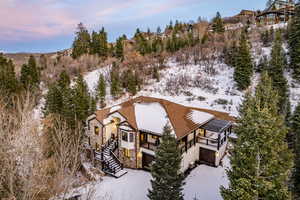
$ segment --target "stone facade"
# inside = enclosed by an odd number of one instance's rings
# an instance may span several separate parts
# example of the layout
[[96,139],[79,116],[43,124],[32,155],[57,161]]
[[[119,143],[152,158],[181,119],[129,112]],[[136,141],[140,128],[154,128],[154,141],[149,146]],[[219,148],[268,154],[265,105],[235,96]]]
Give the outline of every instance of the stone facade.
[[104,136],[103,132],[104,128],[102,124],[95,118],[87,119],[88,127],[87,133],[89,137],[89,143],[93,149],[95,149],[100,150],[100,149],[103,144],[102,142],[104,138],[102,137]]

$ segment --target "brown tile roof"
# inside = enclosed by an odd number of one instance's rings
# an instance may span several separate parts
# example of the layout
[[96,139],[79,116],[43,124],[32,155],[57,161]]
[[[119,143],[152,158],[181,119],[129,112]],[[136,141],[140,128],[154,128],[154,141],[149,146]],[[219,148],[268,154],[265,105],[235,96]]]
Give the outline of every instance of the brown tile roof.
[[[134,103],[152,103],[156,102],[161,104],[164,108],[167,113],[171,123],[173,127],[177,137],[179,139],[183,137],[203,124],[196,124],[186,116],[193,110],[195,110],[208,113],[212,115],[217,119],[225,120],[230,121],[234,121],[236,120],[227,113],[215,111],[214,110],[204,109],[197,108],[184,106],[167,100],[157,98],[141,96],[136,98],[135,98],[120,104],[121,108],[116,111],[122,114],[127,120],[127,121],[133,128],[138,129],[136,119],[135,112]],[[100,110],[96,111],[96,119],[102,122],[106,118],[107,118],[110,113],[110,108]]]

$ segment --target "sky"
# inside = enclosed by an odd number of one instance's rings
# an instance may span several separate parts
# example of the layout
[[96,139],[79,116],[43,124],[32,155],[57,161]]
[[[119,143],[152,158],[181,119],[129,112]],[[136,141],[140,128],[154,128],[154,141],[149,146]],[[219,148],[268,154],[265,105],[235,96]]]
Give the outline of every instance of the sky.
[[243,9],[253,9],[251,10],[264,9],[266,1],[262,0],[0,0],[0,51],[13,53],[18,52],[39,52],[46,53],[66,49],[71,47],[77,24],[81,22],[87,27],[89,31],[94,30],[99,31],[103,25],[107,31],[110,42],[113,41],[120,35],[125,34],[130,37],[134,34],[136,28],[146,31],[148,27],[154,32],[159,25],[163,30],[168,22],[177,20],[187,22],[191,20],[196,21],[199,16],[203,17],[209,20],[214,17],[218,10],[222,16],[232,16],[238,13]]

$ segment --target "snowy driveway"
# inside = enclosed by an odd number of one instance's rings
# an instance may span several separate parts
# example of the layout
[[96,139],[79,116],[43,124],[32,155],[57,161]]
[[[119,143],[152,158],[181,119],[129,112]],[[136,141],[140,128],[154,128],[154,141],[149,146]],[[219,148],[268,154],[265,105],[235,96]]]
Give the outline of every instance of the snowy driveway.
[[[103,181],[99,182],[95,187],[96,193],[96,199],[111,200],[142,200],[147,199],[147,195],[148,189],[150,186],[151,173],[140,170],[136,170],[126,169],[128,173],[122,177],[118,179],[113,178],[108,176],[103,178]],[[184,187],[185,200],[192,200],[196,197],[200,200],[222,200],[219,190],[219,187],[222,185],[227,186],[228,182],[225,172],[225,167],[230,165],[227,157],[223,158],[224,167],[213,168],[205,165],[201,165],[194,169],[188,176],[185,180],[186,184]]]

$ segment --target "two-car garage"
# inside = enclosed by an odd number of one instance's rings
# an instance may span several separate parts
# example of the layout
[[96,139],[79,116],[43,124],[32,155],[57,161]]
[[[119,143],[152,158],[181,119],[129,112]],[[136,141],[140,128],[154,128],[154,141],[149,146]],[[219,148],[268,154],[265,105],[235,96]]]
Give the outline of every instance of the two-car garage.
[[211,166],[215,166],[216,160],[216,152],[212,150],[207,149],[200,147],[199,158],[200,163],[206,164]]

